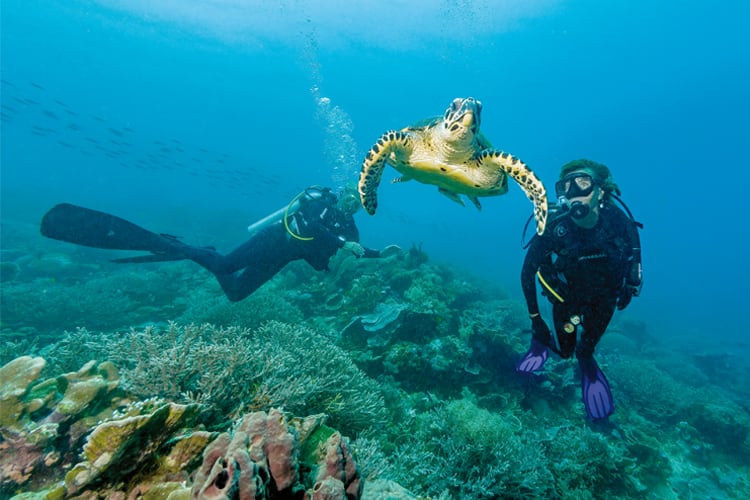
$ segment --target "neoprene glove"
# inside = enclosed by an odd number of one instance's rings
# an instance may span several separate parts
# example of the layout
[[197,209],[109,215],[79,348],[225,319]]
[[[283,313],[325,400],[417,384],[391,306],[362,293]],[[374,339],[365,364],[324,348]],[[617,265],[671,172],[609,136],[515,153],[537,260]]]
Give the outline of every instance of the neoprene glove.
[[541,316],[542,315],[538,315],[531,318],[533,337],[542,340],[546,340],[550,335],[550,330],[548,326]]
[[630,285],[625,285],[617,298],[617,302],[616,306],[618,310],[622,310],[628,306],[631,301],[633,296],[637,295],[638,289]]
[[352,241],[346,241],[343,246],[343,250],[344,249],[352,253],[358,258],[362,257],[365,253],[365,249],[360,243]]

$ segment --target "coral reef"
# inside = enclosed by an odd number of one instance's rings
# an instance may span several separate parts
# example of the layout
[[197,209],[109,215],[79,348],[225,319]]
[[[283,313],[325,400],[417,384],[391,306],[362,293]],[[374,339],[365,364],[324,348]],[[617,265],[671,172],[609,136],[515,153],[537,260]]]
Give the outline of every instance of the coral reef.
[[[317,273],[304,263],[293,263],[242,304],[228,304],[212,277],[189,263],[168,263],[150,268],[83,264],[85,254],[52,251],[3,253],[3,260],[15,263],[3,285],[0,360],[11,363],[0,370],[0,496],[51,498],[190,498],[191,492],[210,499],[244,495],[312,499],[377,498],[589,498],[599,496],[617,498],[750,498],[750,423],[747,404],[747,370],[734,352],[706,352],[660,344],[642,321],[629,321],[618,315],[597,349],[597,359],[610,380],[617,410],[610,423],[586,423],[580,396],[580,377],[574,363],[551,356],[541,374],[522,377],[512,368],[529,341],[525,308],[496,287],[429,260],[422,247],[391,252],[383,259],[356,259],[342,252],[331,263],[331,273]],[[277,437],[283,460],[268,446]]]
[[118,493],[126,493],[128,497],[183,498],[189,493],[192,498],[254,498],[271,500],[275,498],[334,498],[356,500],[361,498],[363,482],[347,439],[324,424],[326,416],[320,415],[289,420],[279,409],[250,413],[239,419],[231,434],[204,432],[198,424],[199,405],[181,405],[156,399],[130,400],[120,388],[116,369],[111,364],[90,362],[78,371],[38,382],[46,361],[41,358],[21,357],[0,368],[2,419],[0,426],[2,457],[0,461],[0,495],[35,491],[47,498],[119,498]]
[[[43,358],[21,357],[0,368],[2,418],[0,429],[2,456],[0,463],[0,494],[6,495],[21,488],[29,491],[49,489],[56,495],[75,495],[85,491],[107,490],[127,478],[130,485],[164,481],[171,476],[183,481],[187,474],[184,470],[193,464],[193,460],[185,456],[185,450],[191,449],[200,452],[211,434],[182,435],[184,428],[194,426],[199,409],[197,405],[181,405],[160,400],[134,401],[120,389],[117,371],[111,363],[89,362],[77,371],[38,381],[45,363]],[[159,456],[166,457],[159,466]]]

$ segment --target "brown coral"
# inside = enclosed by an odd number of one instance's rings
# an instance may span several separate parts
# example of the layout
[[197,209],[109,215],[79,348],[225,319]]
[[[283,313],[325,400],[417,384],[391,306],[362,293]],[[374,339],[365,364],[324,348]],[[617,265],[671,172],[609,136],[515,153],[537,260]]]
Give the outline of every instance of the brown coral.
[[219,436],[204,452],[204,462],[196,475],[192,493],[192,498],[209,498],[216,499],[238,497],[244,499],[263,498],[266,488],[271,492],[293,490],[298,484],[298,464],[299,442],[295,429],[287,423],[286,418],[279,409],[272,409],[267,415],[263,412],[256,412],[246,415],[239,424],[233,438],[225,433]]
[[[350,500],[356,500],[360,498],[363,484],[356,464],[346,439],[343,438],[339,432],[335,432],[328,439],[325,444],[325,454],[324,463],[319,467],[315,490],[328,489],[328,487],[318,486],[329,478],[332,478],[341,482],[346,493],[346,497]],[[320,498],[330,498],[325,495]]]

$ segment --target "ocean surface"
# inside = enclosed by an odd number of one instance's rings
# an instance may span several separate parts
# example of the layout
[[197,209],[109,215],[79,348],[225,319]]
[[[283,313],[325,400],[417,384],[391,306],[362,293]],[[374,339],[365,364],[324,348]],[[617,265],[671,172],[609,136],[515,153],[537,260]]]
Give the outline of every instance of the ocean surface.
[[[49,244],[35,231],[44,212],[57,203],[68,202],[114,213],[155,231],[178,235],[189,243],[229,250],[246,239],[246,225],[283,206],[308,185],[321,184],[339,189],[356,184],[363,156],[382,133],[442,114],[453,98],[472,96],[483,102],[481,129],[494,146],[526,161],[552,192],[561,164],[584,157],[609,165],[631,211],[642,224],[644,280],[642,295],[615,317],[643,323],[650,334],[681,353],[722,357],[731,368],[748,371],[750,355],[746,310],[750,247],[746,197],[750,175],[750,36],[747,29],[750,2],[582,0],[414,1],[356,1],[3,0],[0,12],[2,128],[0,158],[0,246],[9,252],[8,227],[29,236],[31,245]],[[362,243],[372,248],[420,246],[435,261],[444,263],[461,273],[486,279],[521,300],[522,232],[533,207],[513,181],[507,195],[482,199],[482,211],[452,202],[433,187],[415,182],[390,184],[398,174],[389,166],[380,187],[377,214],[357,213]],[[111,256],[104,250],[85,253],[96,263]]]

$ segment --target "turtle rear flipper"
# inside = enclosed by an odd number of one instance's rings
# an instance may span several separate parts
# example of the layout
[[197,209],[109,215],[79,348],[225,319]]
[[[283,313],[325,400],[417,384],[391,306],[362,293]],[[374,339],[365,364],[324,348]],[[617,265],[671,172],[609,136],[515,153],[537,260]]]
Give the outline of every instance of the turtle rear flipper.
[[468,196],[469,199],[480,212],[482,210],[482,206],[477,196]]
[[401,131],[388,131],[380,137],[367,154],[363,162],[358,185],[359,194],[363,206],[370,215],[374,214],[377,208],[377,189],[380,183],[387,159],[394,150],[403,149],[410,151],[410,142],[408,134]]
[[480,163],[485,164],[489,162],[502,170],[516,181],[534,205],[534,216],[536,220],[536,232],[541,235],[545,230],[548,210],[548,202],[545,188],[541,181],[525,163],[510,154],[494,150],[487,150],[482,152]]
[[447,197],[463,206],[465,206],[464,202],[457,193],[454,192],[441,187],[439,187],[438,190],[439,192]]

